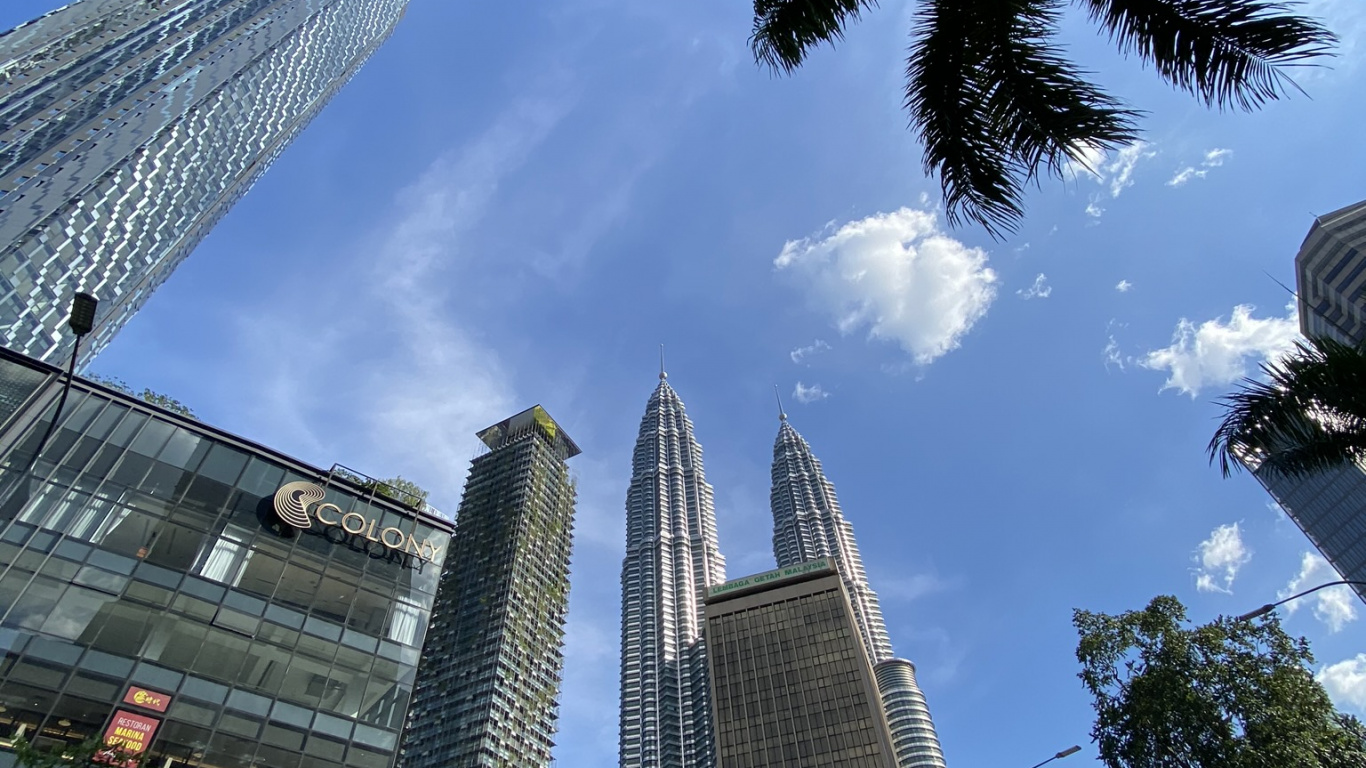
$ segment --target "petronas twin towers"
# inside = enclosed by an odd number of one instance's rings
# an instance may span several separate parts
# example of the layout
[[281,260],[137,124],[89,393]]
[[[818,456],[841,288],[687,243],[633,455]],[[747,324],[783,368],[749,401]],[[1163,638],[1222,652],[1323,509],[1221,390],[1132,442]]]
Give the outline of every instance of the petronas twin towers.
[[[627,540],[622,572],[622,633],[619,755],[621,768],[715,768],[717,764],[711,720],[702,602],[707,588],[725,582],[725,561],[719,548],[712,487],[705,480],[701,449],[682,402],[661,369],[659,384],[648,401],[635,446],[627,502]],[[773,547],[779,568],[823,557],[834,558],[848,591],[865,648],[876,673],[900,768],[944,768],[939,742],[910,662],[894,658],[878,599],[869,585],[850,522],[843,517],[834,489],[808,445],[782,415],[774,450],[770,504],[774,520]]]

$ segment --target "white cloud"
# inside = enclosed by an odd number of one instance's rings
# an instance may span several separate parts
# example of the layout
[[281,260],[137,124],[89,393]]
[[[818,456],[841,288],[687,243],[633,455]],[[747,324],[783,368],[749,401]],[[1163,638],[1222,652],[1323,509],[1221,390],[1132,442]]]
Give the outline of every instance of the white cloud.
[[1118,292],[1125,293],[1132,289],[1133,285],[1127,279],[1123,279],[1114,287]]
[[807,404],[828,398],[830,393],[824,391],[819,384],[814,384],[808,387],[799,381],[796,385],[793,392],[793,397],[799,402]]
[[1223,165],[1225,159],[1233,154],[1233,150],[1224,148],[1215,148],[1206,152],[1202,165],[1206,167],[1217,167]]
[[1327,666],[1316,675],[1317,681],[1322,684],[1339,708],[1351,707],[1366,715],[1366,654],[1359,654],[1355,657]]
[[1133,184],[1133,172],[1140,161],[1155,157],[1157,153],[1151,149],[1149,144],[1139,141],[1122,148],[1116,153],[1114,157],[1104,168],[1107,174],[1111,196],[1117,198],[1123,190]]
[[1114,336],[1110,335],[1103,351],[1105,366],[1108,370],[1112,365],[1117,367],[1121,371],[1125,370],[1128,362],[1121,354],[1119,346]]
[[817,339],[812,344],[794,349],[790,353],[790,357],[793,363],[800,364],[805,358],[823,351],[827,351],[831,349],[830,345],[823,340]]
[[1086,215],[1094,219],[1098,219],[1102,217],[1105,211],[1103,207],[1099,206],[1097,199],[1091,199],[1085,209]]
[[1253,306],[1240,304],[1234,308],[1228,323],[1219,318],[1196,325],[1184,317],[1180,320],[1174,332],[1171,346],[1149,352],[1140,362],[1141,366],[1154,370],[1167,370],[1169,376],[1160,391],[1175,389],[1194,398],[1206,387],[1228,385],[1247,375],[1249,362],[1260,362],[1286,352],[1299,337],[1297,320],[1292,305],[1288,317],[1260,319],[1252,318]]
[[1222,166],[1227,158],[1231,156],[1234,151],[1224,148],[1215,148],[1206,152],[1199,168],[1188,166],[1179,170],[1166,184],[1172,187],[1179,187],[1196,178],[1204,179],[1208,173],[1208,169]]
[[1166,182],[1166,186],[1177,187],[1183,186],[1193,178],[1204,178],[1207,174],[1207,170],[1200,170],[1189,166],[1178,171],[1170,180]]
[[1134,183],[1134,172],[1139,163],[1156,156],[1157,152],[1150,143],[1138,141],[1110,153],[1095,147],[1083,148],[1080,160],[1069,160],[1063,169],[1064,177],[1074,179],[1087,178],[1108,188],[1111,197],[1116,198]]
[[1051,295],[1052,287],[1046,284],[1046,274],[1040,273],[1036,277],[1032,285],[1027,288],[1017,290],[1016,294],[1020,296],[1025,300],[1037,298],[1047,298]]
[[[1346,624],[1356,620],[1358,596],[1347,586],[1342,585],[1321,590],[1305,597],[1285,603],[1282,607],[1291,615],[1306,603],[1313,605],[1313,614],[1334,633],[1340,631]],[[1300,573],[1277,595],[1281,600],[1326,582],[1336,581],[1342,578],[1326,559],[1314,552],[1305,552],[1302,557]]]
[[831,316],[836,328],[845,335],[866,326],[869,337],[895,341],[920,364],[927,364],[959,346],[964,335],[984,316],[997,293],[998,276],[988,265],[985,251],[968,247],[943,232],[933,211],[904,208],[888,213],[880,213],[824,231],[820,236],[787,242],[774,262],[777,270],[790,273],[803,286],[813,307]]
[[1251,558],[1252,554],[1242,541],[1240,528],[1238,523],[1216,527],[1207,539],[1201,542],[1197,559],[1197,590],[1202,591],[1211,591],[1231,594],[1232,587],[1238,572]]

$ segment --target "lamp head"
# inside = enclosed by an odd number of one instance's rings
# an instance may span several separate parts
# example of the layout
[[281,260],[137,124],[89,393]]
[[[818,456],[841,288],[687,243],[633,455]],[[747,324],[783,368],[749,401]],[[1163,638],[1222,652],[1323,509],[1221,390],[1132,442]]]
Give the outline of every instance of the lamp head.
[[1081,747],[1079,745],[1075,745],[1056,754],[1054,759],[1061,759],[1081,751]]
[[79,292],[74,295],[69,324],[70,329],[79,337],[89,334],[93,329],[98,301],[97,297],[85,292]]
[[1271,604],[1266,604],[1259,608],[1244,614],[1237,617],[1236,621],[1250,621],[1254,619],[1259,618],[1271,612],[1275,609],[1275,605]]

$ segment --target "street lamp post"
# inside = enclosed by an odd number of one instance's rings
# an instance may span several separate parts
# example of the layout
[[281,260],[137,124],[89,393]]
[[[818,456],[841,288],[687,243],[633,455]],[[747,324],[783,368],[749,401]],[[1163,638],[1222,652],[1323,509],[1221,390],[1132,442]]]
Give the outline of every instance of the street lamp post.
[[1272,603],[1266,605],[1237,617],[1237,621],[1248,621],[1265,615],[1273,611],[1276,607],[1312,593],[1332,586],[1345,585],[1366,586],[1366,582],[1353,580],[1339,580],[1320,585]]
[[74,295],[68,326],[76,336],[67,373],[55,412],[43,436],[29,461],[27,471],[32,469],[51,435],[61,415],[71,387],[81,339],[92,331],[99,299],[88,293],[80,291]]
[[1054,760],[1064,758],[1080,751],[1082,747],[1075,745],[1061,751],[1032,767],[1033,768],[1039,768]]

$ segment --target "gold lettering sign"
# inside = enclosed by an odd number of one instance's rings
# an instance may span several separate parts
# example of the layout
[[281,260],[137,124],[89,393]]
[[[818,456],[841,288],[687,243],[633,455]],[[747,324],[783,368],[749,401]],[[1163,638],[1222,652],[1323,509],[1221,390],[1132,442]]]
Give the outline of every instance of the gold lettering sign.
[[310,529],[314,521],[322,526],[339,527],[348,534],[381,544],[388,549],[413,555],[422,559],[434,562],[440,549],[429,540],[418,541],[414,536],[393,527],[380,529],[378,521],[356,512],[343,513],[337,505],[330,503],[320,503],[325,495],[324,489],[312,483],[297,480],[279,488],[274,498],[274,509],[283,522],[302,530]]

